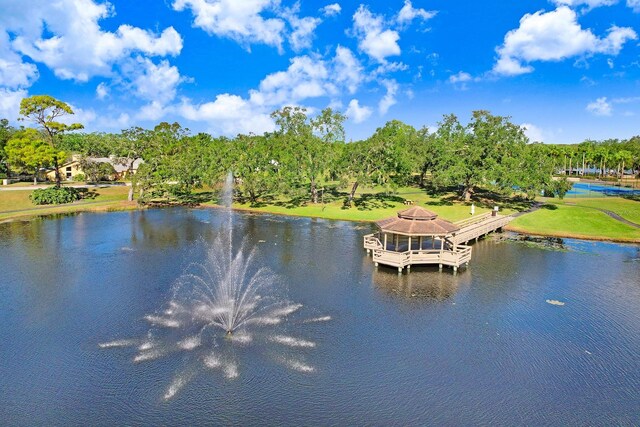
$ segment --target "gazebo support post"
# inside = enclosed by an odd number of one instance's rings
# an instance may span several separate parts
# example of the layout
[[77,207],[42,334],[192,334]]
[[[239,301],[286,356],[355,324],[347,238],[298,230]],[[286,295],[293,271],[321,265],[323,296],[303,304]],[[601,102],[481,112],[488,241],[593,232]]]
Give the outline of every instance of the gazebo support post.
[[384,233],[384,249],[386,252],[387,248],[387,233]]

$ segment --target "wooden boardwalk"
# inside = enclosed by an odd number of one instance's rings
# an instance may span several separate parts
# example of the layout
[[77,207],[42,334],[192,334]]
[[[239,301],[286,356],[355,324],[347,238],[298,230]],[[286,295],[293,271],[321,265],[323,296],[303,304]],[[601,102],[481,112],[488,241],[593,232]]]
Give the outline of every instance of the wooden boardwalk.
[[381,264],[397,268],[400,274],[404,268],[410,269],[411,265],[438,265],[441,270],[444,264],[453,268],[454,274],[461,265],[468,265],[471,259],[472,249],[467,243],[485,236],[492,232],[500,230],[512,220],[512,216],[494,215],[490,212],[454,223],[461,228],[452,235],[443,238],[437,237],[431,241],[431,247],[423,248],[423,239],[409,239],[408,245],[404,248],[396,247],[385,247],[381,241],[379,232],[364,236],[364,246],[367,250],[367,254],[371,253],[376,266]]
[[449,239],[456,244],[466,244],[474,239],[477,242],[479,238],[501,229],[509,223],[513,218],[512,216],[498,215],[492,216],[492,213],[487,213],[454,223],[461,228],[457,233]]

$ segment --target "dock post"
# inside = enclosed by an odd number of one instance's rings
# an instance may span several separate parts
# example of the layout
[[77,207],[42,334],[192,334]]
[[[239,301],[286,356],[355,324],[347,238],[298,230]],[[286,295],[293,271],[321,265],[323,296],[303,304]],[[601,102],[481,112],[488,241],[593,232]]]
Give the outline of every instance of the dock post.
[[458,267],[454,266],[453,269],[453,274],[456,275],[457,273]]
[[374,264],[376,268],[379,266],[379,265],[376,261]]
[[439,264],[439,271],[442,271],[443,265],[441,264]]
[[402,274],[402,267],[398,267],[398,273],[399,275]]
[[368,257],[370,253],[370,249],[367,249],[366,251],[367,255]]

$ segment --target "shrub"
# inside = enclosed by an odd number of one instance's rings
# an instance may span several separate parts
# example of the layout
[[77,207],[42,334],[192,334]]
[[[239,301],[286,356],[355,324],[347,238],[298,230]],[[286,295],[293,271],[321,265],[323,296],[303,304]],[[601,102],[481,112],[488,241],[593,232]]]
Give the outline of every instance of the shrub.
[[68,187],[59,187],[61,188],[51,187],[53,188],[37,189],[32,192],[30,196],[29,196],[33,203],[37,205],[56,204],[63,204],[72,202],[80,199],[81,193],[74,188]]
[[86,179],[85,175],[81,173],[75,175],[73,179],[77,182],[84,182]]

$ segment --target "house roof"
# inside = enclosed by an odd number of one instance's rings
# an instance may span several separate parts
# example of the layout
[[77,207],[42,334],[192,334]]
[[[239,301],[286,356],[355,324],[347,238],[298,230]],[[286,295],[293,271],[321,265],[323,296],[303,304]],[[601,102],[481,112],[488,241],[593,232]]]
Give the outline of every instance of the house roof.
[[415,206],[408,209],[398,212],[397,216],[375,222],[383,232],[387,232],[412,236],[438,236],[451,234],[459,230],[459,227],[448,221],[437,218],[437,214],[419,206]]
[[[125,159],[127,164],[122,164],[117,162],[115,158],[105,157],[88,157],[87,160],[97,163],[108,163],[112,165],[114,169],[117,173],[122,173],[128,170],[129,159]],[[78,158],[73,158],[72,160],[65,163],[60,166],[60,168],[66,167],[80,162]],[[137,170],[140,165],[145,162],[141,158],[134,160],[133,166],[133,170]]]
[[[126,159],[126,165],[115,161],[115,159],[107,157],[91,157],[87,159],[97,163],[110,163],[114,168],[117,173],[122,173],[128,170],[129,159]],[[136,170],[143,161],[142,159],[136,159],[133,165],[133,169]]]

